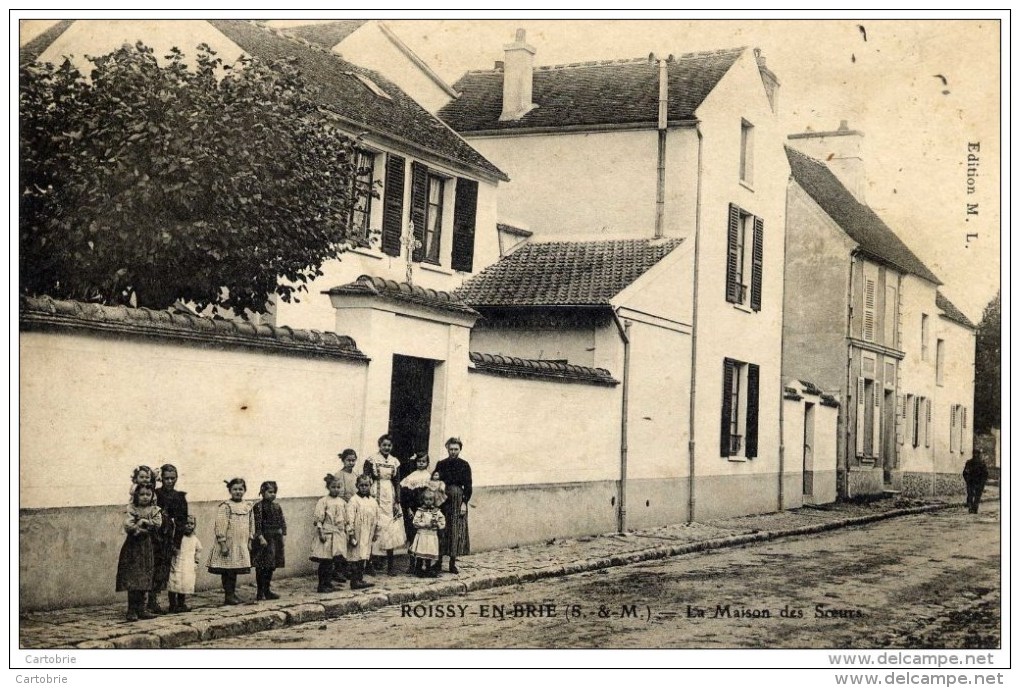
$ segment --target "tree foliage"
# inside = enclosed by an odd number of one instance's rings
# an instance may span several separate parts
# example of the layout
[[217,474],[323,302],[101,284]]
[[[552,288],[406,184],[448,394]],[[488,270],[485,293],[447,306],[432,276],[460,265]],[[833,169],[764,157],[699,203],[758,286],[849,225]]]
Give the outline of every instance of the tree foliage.
[[992,428],[1001,427],[1001,323],[1000,292],[985,308],[982,319],[978,326],[976,338],[975,369],[975,418],[974,427],[976,432],[983,433]]
[[320,273],[321,264],[349,244],[348,228],[357,171],[356,142],[326,123],[314,99],[313,89],[289,63],[265,63],[247,58],[226,66],[207,45],[199,46],[192,68],[175,47],[160,65],[151,49],[140,43],[92,60],[96,67],[87,78],[70,63],[27,65],[20,72],[20,276],[22,293],[164,308],[179,299],[204,307],[261,311],[273,292],[288,302]]

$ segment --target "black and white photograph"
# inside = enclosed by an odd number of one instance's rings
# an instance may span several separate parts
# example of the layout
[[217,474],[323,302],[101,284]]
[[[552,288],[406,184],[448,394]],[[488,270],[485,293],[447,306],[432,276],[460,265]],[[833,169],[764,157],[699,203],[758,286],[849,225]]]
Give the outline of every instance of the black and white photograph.
[[[812,682],[914,684],[1000,685],[1009,666],[1008,589],[1008,430],[1002,422],[1001,270],[1003,239],[1002,119],[1008,114],[1009,12],[939,14],[631,16],[334,12],[12,14],[12,139],[18,142],[12,306],[12,505],[11,666],[23,682],[73,682],[78,668],[325,667],[451,666],[802,668],[822,670]],[[443,649],[465,658],[396,652]]]

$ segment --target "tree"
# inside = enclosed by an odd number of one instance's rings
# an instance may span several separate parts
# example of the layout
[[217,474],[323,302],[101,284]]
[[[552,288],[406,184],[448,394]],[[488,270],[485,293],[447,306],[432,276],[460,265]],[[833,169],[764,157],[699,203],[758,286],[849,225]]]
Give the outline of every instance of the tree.
[[975,361],[975,391],[974,428],[977,433],[983,433],[993,428],[1001,428],[1001,337],[1000,292],[984,309],[982,320],[977,327]]
[[20,72],[20,281],[22,293],[164,308],[180,299],[204,307],[260,311],[274,292],[288,302],[321,272],[320,265],[350,244],[349,228],[357,171],[356,142],[328,124],[315,102],[313,89],[289,63],[265,63],[246,58],[226,66],[206,44],[198,47],[195,66],[190,70],[181,51],[174,47],[161,66],[151,49],[139,43],[96,59],[88,79],[71,64],[29,64]]

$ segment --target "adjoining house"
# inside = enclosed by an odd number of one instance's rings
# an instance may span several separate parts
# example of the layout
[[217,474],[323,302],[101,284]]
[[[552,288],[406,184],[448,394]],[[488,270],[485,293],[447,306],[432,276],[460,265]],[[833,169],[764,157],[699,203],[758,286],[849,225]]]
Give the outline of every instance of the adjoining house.
[[944,477],[957,475],[972,443],[965,430],[973,407],[973,325],[938,291],[941,281],[864,201],[866,182],[862,152],[863,134],[842,123],[837,130],[791,135],[787,151],[791,172],[788,205],[783,365],[785,375],[806,379],[845,400],[839,415],[838,490],[843,498],[901,490],[930,493]]
[[352,213],[355,248],[322,265],[323,274],[296,303],[275,302],[266,323],[331,331],[335,321],[334,311],[320,291],[370,273],[388,279],[404,280],[409,262],[414,266],[414,281],[430,289],[453,290],[464,278],[500,257],[500,236],[496,227],[496,188],[507,176],[385,75],[346,60],[324,48],[255,22],[236,20],[181,21],[76,21],[60,22],[22,46],[20,60],[59,62],[66,54],[84,65],[86,55],[100,55],[138,40],[154,48],[158,56],[175,45],[190,55],[199,43],[208,43],[227,64],[243,54],[266,60],[291,60],[307,80],[319,87],[319,98],[326,121],[359,141],[359,188],[376,190],[377,197],[363,197]]
[[[675,308],[689,304],[678,321],[690,327],[691,335],[675,351],[663,346],[656,355],[661,366],[675,372],[689,399],[678,409],[676,399],[660,407],[688,426],[685,433],[666,433],[657,454],[669,456],[677,475],[696,475],[694,497],[681,490],[674,495],[691,503],[672,507],[692,518],[770,510],[801,504],[801,474],[785,471],[779,430],[783,389],[780,366],[786,183],[789,173],[776,116],[779,83],[759,51],[745,48],[536,67],[534,49],[520,30],[493,69],[467,72],[453,86],[462,94],[439,111],[440,116],[513,179],[498,189],[500,223],[533,232],[532,241],[569,240],[596,241],[682,238],[686,260],[678,262],[675,288],[658,307]],[[526,244],[490,270],[536,256]],[[483,308],[468,282],[462,292],[475,309]],[[558,351],[550,331],[538,346]],[[494,337],[487,319],[474,336]]]

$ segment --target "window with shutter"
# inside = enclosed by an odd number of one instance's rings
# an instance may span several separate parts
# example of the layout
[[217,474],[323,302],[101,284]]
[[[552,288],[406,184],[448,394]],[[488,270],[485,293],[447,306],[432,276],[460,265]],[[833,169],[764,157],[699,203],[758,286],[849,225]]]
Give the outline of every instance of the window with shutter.
[[727,358],[723,362],[723,386],[720,432],[720,454],[724,457],[732,457],[755,458],[758,452],[759,387],[760,370],[758,365]]
[[478,197],[478,182],[469,179],[457,178],[456,183],[456,192],[454,208],[454,218],[453,241],[451,265],[452,269],[465,272],[472,272]]
[[427,178],[428,192],[425,228],[423,242],[424,260],[434,264],[440,264],[445,188],[445,179],[430,173]]
[[372,196],[374,179],[375,153],[358,149],[356,156],[356,175],[351,185],[352,203],[349,219],[350,236],[357,243],[367,245],[370,238],[372,207]]
[[896,414],[897,418],[896,427],[896,440],[898,445],[903,445],[906,429],[906,398],[902,395],[897,395],[897,399]]
[[403,157],[387,153],[384,189],[382,231],[382,252],[395,257],[400,255],[403,222],[402,218],[403,212],[405,181],[405,161]]
[[925,399],[925,446],[930,448],[932,435],[931,431],[932,411],[931,412],[932,404],[931,399]]
[[909,413],[909,419],[908,434],[912,447],[918,447],[918,432],[919,412],[917,398],[913,395],[907,395],[907,404],[908,408],[906,413]]
[[[884,336],[883,343],[887,346],[896,348],[897,302],[897,288],[887,284],[884,313]],[[886,281],[893,279],[893,273],[886,270]]]
[[871,455],[877,457],[881,455],[881,450],[882,446],[881,439],[881,422],[882,418],[881,407],[883,396],[883,390],[880,384],[875,384],[873,391],[872,430],[872,448]]
[[951,405],[950,424],[950,452],[957,452],[958,431],[957,433],[957,415],[958,405]]
[[961,405],[960,410],[960,431],[959,450],[961,454],[965,454],[965,445],[967,422],[967,408]]
[[855,436],[855,450],[857,456],[863,456],[865,447],[864,441],[865,403],[865,379],[859,376],[857,386]]
[[429,191],[428,174],[428,169],[424,164],[414,161],[411,165],[411,206],[410,218],[413,225],[414,237],[417,242],[412,252],[412,261],[421,262],[424,256],[425,230],[427,220]]
[[747,391],[746,420],[744,433],[745,437],[745,457],[750,458],[756,457],[758,452],[758,428],[759,406],[759,366],[754,364],[747,364]]
[[754,231],[752,252],[750,307],[756,312],[761,310],[763,279],[762,273],[763,269],[763,240],[764,222],[762,218],[754,217]]
[[740,240],[741,228],[741,211],[735,204],[729,204],[727,236],[726,290],[726,301],[733,303],[741,303],[741,290],[739,274],[742,261]]
[[875,335],[875,302],[876,280],[865,277],[864,298],[863,331],[863,339],[866,341],[874,341]]
[[733,384],[735,361],[728,359],[724,359],[722,390],[721,419],[720,434],[720,452],[722,457],[728,457],[732,455],[731,444],[731,424]]

